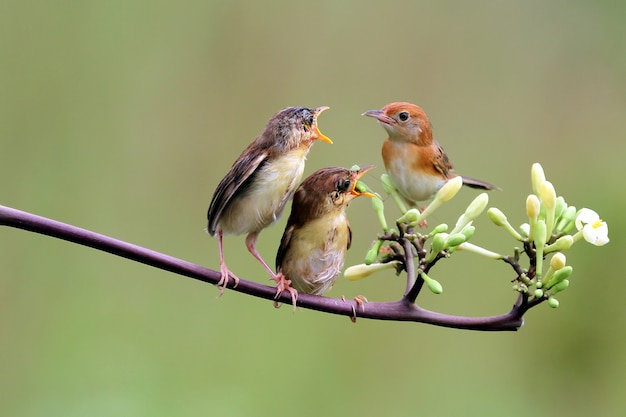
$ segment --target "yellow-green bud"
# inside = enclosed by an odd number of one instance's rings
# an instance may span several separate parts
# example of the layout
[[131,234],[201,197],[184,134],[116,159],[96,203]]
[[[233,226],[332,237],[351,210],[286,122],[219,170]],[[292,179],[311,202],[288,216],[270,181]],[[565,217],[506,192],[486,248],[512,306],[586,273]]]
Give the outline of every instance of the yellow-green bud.
[[551,290],[551,294],[554,295],[568,288],[569,284],[569,280],[568,279],[564,279],[564,280],[555,285]]
[[538,197],[534,194],[530,194],[527,198],[526,203],[526,209],[528,217],[532,220],[536,220],[538,218],[540,211],[540,202]]
[[403,216],[402,216],[398,219],[398,223],[407,223],[416,222],[420,215],[420,213],[418,209],[414,208],[406,211]]
[[350,171],[358,171],[360,170],[360,166],[356,164],[354,165],[350,168]]
[[369,265],[361,264],[348,267],[344,272],[344,277],[348,280],[357,280],[362,279],[376,272],[381,271],[387,269],[395,269],[397,265],[402,263],[399,261],[392,261],[387,263],[374,263]]
[[560,219],[558,222],[556,229],[559,232],[563,232],[568,233],[575,226],[575,222],[577,211],[575,206],[568,206],[562,214]]
[[467,241],[472,237],[475,232],[476,228],[472,225],[468,225],[463,228],[460,233],[462,233],[465,237],[465,241]]
[[371,265],[376,259],[378,255],[383,242],[382,240],[377,240],[368,251],[365,258],[365,261],[364,261],[366,265]]
[[562,196],[558,196],[556,200],[555,214],[555,218],[560,220],[560,218],[567,207],[567,204]]
[[458,246],[466,241],[466,238],[464,234],[459,232],[460,233],[456,233],[449,235],[445,243],[446,248]]
[[553,255],[550,262],[550,267],[556,271],[560,270],[561,269],[566,265],[566,256],[559,252]]
[[542,166],[538,163],[534,163],[531,168],[531,180],[533,192],[539,196],[540,184],[546,180],[544,172]]
[[544,253],[549,253],[555,251],[563,251],[569,249],[573,245],[574,241],[573,236],[569,235],[564,235],[557,239],[554,243],[549,245],[544,248]]
[[528,223],[524,223],[520,225],[519,230],[520,230],[520,234],[525,237],[528,238],[530,234],[530,226]]
[[544,293],[542,289],[536,289],[534,292],[533,296],[536,298],[542,298],[544,294]]
[[428,237],[432,237],[437,234],[445,232],[448,230],[448,225],[444,223],[445,224],[440,224],[435,227],[428,235]]
[[488,216],[493,223],[497,226],[501,227],[508,223],[506,215],[500,210],[498,208],[492,207],[490,208],[489,208],[487,212]]
[[547,301],[549,306],[552,308],[557,308],[559,307],[559,303],[557,299],[552,296],[550,296]]
[[441,284],[437,281],[429,277],[429,276],[422,272],[420,275],[425,282],[430,291],[434,293],[435,294],[440,294],[443,292],[443,288]]
[[462,186],[463,184],[462,177],[458,176],[446,182],[436,194],[435,198],[440,200],[442,202],[446,202],[455,196]]
[[544,282],[544,289],[550,289],[557,284],[568,278],[572,273],[574,269],[570,266],[564,266],[564,267],[554,272],[554,273],[548,282]]
[[445,233],[439,233],[433,237],[431,244],[430,252],[428,254],[426,258],[426,262],[432,262],[442,250],[444,250],[446,246],[447,236]]
[[476,219],[484,210],[488,203],[489,198],[487,193],[481,193],[472,201],[468,207],[465,212],[466,217],[470,220]]

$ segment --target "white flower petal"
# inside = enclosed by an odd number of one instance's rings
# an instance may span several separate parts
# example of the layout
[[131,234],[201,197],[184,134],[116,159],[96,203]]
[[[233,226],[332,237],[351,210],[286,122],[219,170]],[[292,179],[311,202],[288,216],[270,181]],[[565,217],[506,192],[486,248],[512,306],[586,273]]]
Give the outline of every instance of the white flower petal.
[[600,219],[599,215],[594,211],[590,209],[586,208],[582,208],[576,218],[575,223],[578,231],[582,230],[584,225],[588,224],[592,224],[596,222]]
[[586,241],[594,245],[599,246],[603,246],[609,242],[608,233],[608,226],[605,222],[597,221],[594,223],[585,225],[582,230],[583,236]]

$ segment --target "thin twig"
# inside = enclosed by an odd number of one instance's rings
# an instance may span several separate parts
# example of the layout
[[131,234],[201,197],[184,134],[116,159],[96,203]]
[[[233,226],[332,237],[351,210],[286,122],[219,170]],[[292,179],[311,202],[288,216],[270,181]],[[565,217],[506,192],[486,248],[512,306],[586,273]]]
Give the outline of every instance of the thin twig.
[[[215,285],[220,279],[220,272],[129,243],[67,224],[0,205],[0,225],[12,227],[54,237],[86,246],[181,275]],[[447,315],[427,310],[405,300],[393,302],[368,302],[364,311],[358,309],[359,317],[372,319],[419,322],[439,326],[462,329],[490,331],[515,331],[523,324],[522,314],[527,310],[516,304],[507,314],[484,317],[466,317]],[[340,299],[304,294],[300,294],[297,301],[298,306],[323,312],[352,317],[354,313],[353,304]],[[240,279],[238,287],[233,288],[230,280],[228,287],[235,291],[274,301],[275,288],[246,280]],[[290,294],[284,294],[277,300],[284,303],[291,303]]]

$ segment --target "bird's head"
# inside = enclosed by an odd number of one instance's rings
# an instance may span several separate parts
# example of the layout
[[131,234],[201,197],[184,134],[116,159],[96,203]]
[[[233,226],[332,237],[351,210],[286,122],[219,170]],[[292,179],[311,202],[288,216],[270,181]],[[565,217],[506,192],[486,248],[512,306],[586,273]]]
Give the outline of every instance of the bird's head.
[[303,107],[290,107],[283,109],[278,112],[271,118],[262,134],[262,137],[272,141],[280,149],[286,151],[297,148],[301,146],[310,146],[314,140],[320,140],[332,144],[332,140],[320,132],[317,123],[317,116],[330,107],[324,106],[315,109],[311,109]]
[[414,104],[406,102],[396,102],[385,105],[381,110],[370,110],[363,113],[363,115],[376,118],[379,122],[388,133],[391,140],[411,142],[421,145],[428,145],[432,140],[432,128],[428,118],[422,108]]

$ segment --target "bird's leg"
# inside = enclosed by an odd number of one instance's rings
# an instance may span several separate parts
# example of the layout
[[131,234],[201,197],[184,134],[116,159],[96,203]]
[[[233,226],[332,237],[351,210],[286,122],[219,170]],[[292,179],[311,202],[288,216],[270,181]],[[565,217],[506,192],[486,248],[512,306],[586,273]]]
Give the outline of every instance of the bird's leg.
[[228,268],[225,262],[223,250],[223,233],[221,229],[218,232],[218,244],[220,259],[220,270],[221,276],[217,286],[220,290],[220,296],[222,296],[226,287],[228,283],[228,276],[231,275],[235,283],[234,286],[235,288],[239,282],[239,278],[232,273]]
[[[281,296],[284,291],[288,291],[290,293],[293,307],[294,311],[296,311],[296,303],[298,296],[298,292],[295,288],[291,287],[291,280],[287,279],[282,273],[278,273],[274,277],[270,278],[276,282],[276,294],[274,298],[276,299]],[[274,305],[277,309],[279,306],[278,302],[274,301]]]
[[246,238],[246,246],[249,251],[265,268],[269,273],[274,281],[277,275],[269,266],[258,252],[255,247],[256,241],[258,236],[258,232],[253,232],[248,234]]

